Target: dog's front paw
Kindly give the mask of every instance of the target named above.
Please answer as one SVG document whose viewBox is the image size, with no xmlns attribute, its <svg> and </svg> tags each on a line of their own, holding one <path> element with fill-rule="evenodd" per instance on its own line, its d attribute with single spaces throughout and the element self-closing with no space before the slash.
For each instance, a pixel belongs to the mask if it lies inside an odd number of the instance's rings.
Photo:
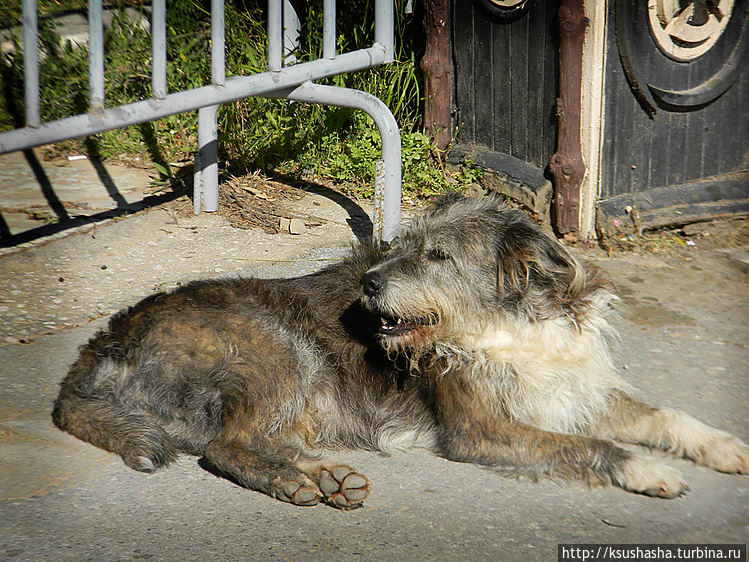
<svg viewBox="0 0 749 562">
<path fill-rule="evenodd" d="M 334 467 L 327 467 L 320 471 L 319 484 L 327 503 L 342 509 L 353 509 L 361 506 L 364 499 L 369 495 L 370 484 L 367 478 L 346 466 L 341 465 Z"/>
<path fill-rule="evenodd" d="M 749 474 L 749 446 L 730 434 L 726 434 L 715 438 L 702 448 L 699 455 L 697 455 L 695 460 L 698 464 L 713 468 L 721 472 L 730 473 Z"/>
<path fill-rule="evenodd" d="M 680 473 L 669 466 L 654 459 L 641 457 L 633 457 L 624 466 L 622 470 L 622 479 L 619 483 L 625 490 L 633 492 L 666 499 L 672 499 L 680 496 L 688 492 L 688 487 L 681 477 Z"/>
</svg>

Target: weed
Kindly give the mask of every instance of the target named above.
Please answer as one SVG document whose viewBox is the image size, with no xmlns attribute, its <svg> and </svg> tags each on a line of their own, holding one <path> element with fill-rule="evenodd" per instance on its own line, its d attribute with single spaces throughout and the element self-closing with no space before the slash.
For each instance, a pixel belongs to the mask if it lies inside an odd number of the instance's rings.
<svg viewBox="0 0 749 562">
<path fill-rule="evenodd" d="M 466 158 L 461 162 L 456 178 L 459 184 L 464 185 L 479 183 L 484 174 L 484 170 L 476 166 L 472 159 Z"/>
<path fill-rule="evenodd" d="M 46 225 L 56 224 L 59 222 L 59 218 L 54 216 L 49 213 L 41 211 L 31 211 L 27 212 L 28 216 L 33 220 L 39 221 Z"/>
</svg>

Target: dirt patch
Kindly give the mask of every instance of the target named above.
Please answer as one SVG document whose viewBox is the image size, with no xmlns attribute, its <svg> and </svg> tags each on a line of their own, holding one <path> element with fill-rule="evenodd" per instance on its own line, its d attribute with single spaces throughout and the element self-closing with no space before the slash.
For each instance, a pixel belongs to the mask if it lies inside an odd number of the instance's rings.
<svg viewBox="0 0 749 562">
<path fill-rule="evenodd" d="M 749 245 L 749 216 L 739 216 L 689 224 L 675 228 L 651 230 L 638 233 L 629 232 L 625 228 L 615 234 L 606 236 L 600 236 L 599 242 L 601 247 L 610 255 L 614 253 L 642 252 L 653 253 L 674 252 L 684 252 L 694 248 L 709 249 L 732 248 L 739 248 Z"/>
<path fill-rule="evenodd" d="M 258 228 L 267 234 L 289 233 L 288 227 L 284 228 L 290 220 L 297 219 L 303 222 L 306 228 L 316 227 L 329 222 L 329 219 L 298 210 L 300 205 L 294 205 L 318 186 L 304 183 L 300 185 L 274 180 L 256 172 L 221 180 L 219 191 L 219 206 L 218 215 L 224 217 L 232 227 L 247 230 Z M 185 195 L 164 207 L 177 218 L 193 216 L 193 200 Z"/>
<path fill-rule="evenodd" d="M 303 190 L 287 184 L 271 180 L 256 173 L 232 178 L 222 183 L 220 191 L 220 214 L 227 218 L 233 227 L 245 229 L 259 228 L 268 233 L 274 234 L 280 232 L 281 219 L 304 218 L 286 208 L 288 203 L 301 199 L 305 194 Z"/>
</svg>

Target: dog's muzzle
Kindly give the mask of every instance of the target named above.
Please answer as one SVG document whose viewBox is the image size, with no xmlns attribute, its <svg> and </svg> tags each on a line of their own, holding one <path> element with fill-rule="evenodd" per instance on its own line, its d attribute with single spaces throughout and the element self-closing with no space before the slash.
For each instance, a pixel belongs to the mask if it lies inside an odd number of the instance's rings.
<svg viewBox="0 0 749 562">
<path fill-rule="evenodd" d="M 386 282 L 382 275 L 376 270 L 371 270 L 364 275 L 360 281 L 364 293 L 367 298 L 365 304 L 374 312 L 378 312 L 381 316 L 381 324 L 378 334 L 385 336 L 403 336 L 415 331 L 418 327 L 433 324 L 431 320 L 421 318 L 407 319 L 392 316 L 379 310 L 375 303 L 377 297 L 382 297 L 383 290 L 385 286 Z"/>
</svg>

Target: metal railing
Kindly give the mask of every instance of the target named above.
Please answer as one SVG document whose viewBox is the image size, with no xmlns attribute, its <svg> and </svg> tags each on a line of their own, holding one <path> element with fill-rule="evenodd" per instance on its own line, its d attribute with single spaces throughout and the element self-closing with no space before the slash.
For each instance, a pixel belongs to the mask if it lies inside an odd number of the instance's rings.
<svg viewBox="0 0 749 562">
<path fill-rule="evenodd" d="M 252 96 L 277 98 L 360 109 L 372 117 L 382 137 L 382 158 L 376 163 L 375 192 L 374 237 L 389 242 L 394 236 L 400 221 L 401 203 L 401 150 L 399 129 L 392 114 L 385 104 L 372 95 L 356 90 L 315 84 L 313 81 L 340 74 L 362 70 L 393 61 L 394 0 L 375 0 L 375 38 L 370 47 L 340 54 L 336 53 L 335 0 L 324 0 L 323 31 L 323 58 L 298 64 L 293 56 L 300 30 L 299 20 L 289 0 L 268 0 L 268 71 L 250 76 L 225 77 L 224 12 L 223 0 L 211 0 L 211 85 L 169 94 L 166 83 L 166 0 L 153 0 L 151 8 L 152 67 L 152 98 L 111 108 L 105 108 L 104 81 L 104 41 L 102 17 L 102 0 L 89 0 L 89 113 L 42 123 L 40 117 L 38 32 L 36 0 L 23 0 L 23 30 L 26 127 L 0 134 L 0 154 L 129 126 L 184 112 L 198 110 L 198 150 L 195 163 L 194 200 L 196 211 L 218 211 L 217 114 L 220 104 Z"/>
</svg>

